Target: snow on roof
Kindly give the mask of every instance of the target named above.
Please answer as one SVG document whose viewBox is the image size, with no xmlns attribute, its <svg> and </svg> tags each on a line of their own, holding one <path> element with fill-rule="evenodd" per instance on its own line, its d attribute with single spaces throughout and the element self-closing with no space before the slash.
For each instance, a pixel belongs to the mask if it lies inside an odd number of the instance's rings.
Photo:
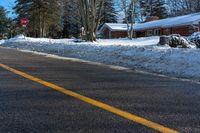
<svg viewBox="0 0 200 133">
<path fill-rule="evenodd" d="M 200 13 L 194 13 L 196 14 L 192 14 L 176 17 L 175 17 L 164 19 L 148 22 L 140 24 L 135 24 L 134 27 L 135 30 L 149 29 L 154 28 L 165 28 L 178 26 L 189 25 L 194 24 L 198 24 L 198 23 L 200 20 Z"/>
<path fill-rule="evenodd" d="M 198 23 L 200 20 L 200 13 L 196 13 L 192 14 L 176 17 L 169 18 L 165 19 L 157 20 L 149 22 L 137 24 L 134 24 L 134 25 L 133 29 L 136 30 L 141 30 L 157 28 L 167 28 L 177 26 L 190 25 L 194 24 L 198 24 Z M 126 24 L 114 23 L 105 23 L 103 27 L 100 30 L 100 32 L 106 27 L 110 29 L 112 31 L 125 31 L 127 30 L 127 26 Z"/>
<path fill-rule="evenodd" d="M 101 33 L 104 28 L 107 27 L 108 28 L 112 31 L 127 31 L 127 24 L 115 23 L 105 23 L 99 31 Z"/>
</svg>

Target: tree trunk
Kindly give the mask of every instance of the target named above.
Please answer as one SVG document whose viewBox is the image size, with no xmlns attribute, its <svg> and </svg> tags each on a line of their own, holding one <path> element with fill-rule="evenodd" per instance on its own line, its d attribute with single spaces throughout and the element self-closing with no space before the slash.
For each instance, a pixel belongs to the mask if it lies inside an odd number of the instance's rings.
<svg viewBox="0 0 200 133">
<path fill-rule="evenodd" d="M 82 21 L 86 34 L 86 40 L 89 41 L 96 41 L 96 32 L 98 28 L 100 22 L 101 16 L 101 12 L 104 0 L 101 0 L 100 7 L 99 15 L 97 15 L 96 7 L 97 5 L 97 0 L 80 0 L 79 2 L 80 8 L 80 12 L 82 19 L 83 23 Z"/>
<path fill-rule="evenodd" d="M 131 24 L 130 33 L 130 37 L 129 37 L 132 41 L 133 35 L 133 31 L 134 17 L 134 3 L 135 5 L 134 0 L 132 0 L 131 3 Z"/>
<path fill-rule="evenodd" d="M 137 0 L 131 0 L 131 3 L 127 3 L 129 2 L 125 0 L 121 0 L 122 8 L 123 12 L 124 10 L 126 25 L 127 23 L 127 34 L 129 39 L 132 39 L 133 37 L 133 32 L 134 34 L 133 28 L 134 22 L 135 12 L 134 8 L 135 10 L 135 4 Z M 132 14 L 129 14 L 129 10 L 130 12 Z M 128 18 L 129 17 L 131 18 Z"/>
</svg>

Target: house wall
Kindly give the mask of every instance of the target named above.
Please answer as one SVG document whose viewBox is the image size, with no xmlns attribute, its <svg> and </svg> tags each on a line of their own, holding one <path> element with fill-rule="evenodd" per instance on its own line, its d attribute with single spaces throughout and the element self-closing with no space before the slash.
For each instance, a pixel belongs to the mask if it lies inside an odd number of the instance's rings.
<svg viewBox="0 0 200 133">
<path fill-rule="evenodd" d="M 160 30 L 159 34 L 162 35 L 179 34 L 183 36 L 187 36 L 190 35 L 195 32 L 199 30 L 200 28 L 200 21 L 199 24 L 193 26 L 189 25 L 187 25 L 179 27 L 163 28 L 165 29 L 157 28 L 158 29 L 156 30 Z M 107 28 L 106 27 L 103 33 L 104 34 L 103 37 L 108 39 L 108 38 L 112 37 L 110 38 L 123 38 L 128 37 L 127 32 L 125 31 L 112 31 L 112 32 Z M 154 36 L 159 35 L 154 33 L 157 33 L 154 31 L 157 29 L 147 29 L 145 30 L 134 31 L 134 37 L 144 37 L 151 36 L 155 35 Z M 151 32 L 148 31 L 152 31 L 152 35 Z"/>
<path fill-rule="evenodd" d="M 162 35 L 177 34 L 179 34 L 183 36 L 188 36 L 197 31 L 198 31 L 198 25 L 194 25 L 197 27 L 194 27 L 189 25 L 185 25 L 187 26 L 175 27 L 170 28 L 162 29 Z"/>
<path fill-rule="evenodd" d="M 111 31 L 107 28 L 105 28 L 103 32 L 103 38 L 105 39 L 109 39 L 110 37 L 113 38 L 123 38 L 128 37 L 127 32 L 125 31 Z"/>
<path fill-rule="evenodd" d="M 147 36 L 147 32 L 144 30 L 140 30 L 142 31 L 136 31 L 135 35 L 136 39 L 138 37 L 146 37 Z"/>
<path fill-rule="evenodd" d="M 172 34 L 172 28 L 164 28 L 166 29 L 161 29 L 161 35 L 168 35 Z"/>
<path fill-rule="evenodd" d="M 200 21 L 199 23 L 199 30 L 200 28 Z"/>
<path fill-rule="evenodd" d="M 179 34 L 183 36 L 188 36 L 190 34 L 189 31 L 189 27 L 187 26 L 183 26 L 185 27 L 176 27 L 172 28 L 171 33 L 174 34 Z"/>
<path fill-rule="evenodd" d="M 105 28 L 103 32 L 103 38 L 108 39 L 109 39 L 109 34 L 110 30 L 107 28 Z"/>
<path fill-rule="evenodd" d="M 186 25 L 186 26 L 177 27 L 173 27 L 169 28 L 160 29 L 160 35 L 166 35 L 175 34 L 179 34 L 183 36 L 188 36 L 197 31 L 198 31 L 198 25 L 195 25 L 194 27 L 190 25 Z M 149 30 L 145 30 L 145 34 L 146 32 L 145 36 L 149 36 L 156 35 L 153 31 L 153 34 L 149 34 L 149 32 L 150 30 L 154 30 L 156 29 L 147 29 Z M 141 36 L 144 37 L 144 36 L 145 35 Z M 199 26 L 200 28 L 200 25 Z"/>
<path fill-rule="evenodd" d="M 111 38 L 124 38 L 128 37 L 127 32 L 128 31 L 112 31 L 111 36 Z"/>
</svg>

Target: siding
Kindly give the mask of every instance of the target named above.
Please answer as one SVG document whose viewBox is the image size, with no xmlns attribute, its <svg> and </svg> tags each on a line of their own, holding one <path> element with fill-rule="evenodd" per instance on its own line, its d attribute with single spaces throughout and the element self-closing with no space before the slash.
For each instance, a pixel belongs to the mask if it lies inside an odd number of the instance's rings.
<svg viewBox="0 0 200 133">
<path fill-rule="evenodd" d="M 172 34 L 179 34 L 183 36 L 188 36 L 190 34 L 189 31 L 189 27 L 187 26 L 183 27 L 178 27 L 172 28 Z"/>
<path fill-rule="evenodd" d="M 125 31 L 113 31 L 112 34 L 112 38 L 123 38 L 128 37 L 127 32 Z"/>
<path fill-rule="evenodd" d="M 107 28 L 105 28 L 103 32 L 103 38 L 108 39 L 109 39 L 109 29 Z"/>
<path fill-rule="evenodd" d="M 134 37 L 144 37 L 149 36 L 156 35 L 155 32 L 156 29 L 159 30 L 160 30 L 160 35 L 166 35 L 175 34 L 179 34 L 183 36 L 187 36 L 192 34 L 193 33 L 198 31 L 198 26 L 200 30 L 200 21 L 199 24 L 193 25 L 195 26 L 188 25 L 177 27 L 164 28 L 158 29 L 160 28 L 152 29 L 150 29 L 134 31 Z M 123 38 L 128 37 L 127 32 L 128 31 L 112 31 L 111 34 L 111 38 Z M 110 34 L 110 29 L 106 28 L 105 28 L 103 32 L 103 37 L 108 39 L 110 36 L 109 32 Z M 150 32 L 151 30 L 152 32 L 152 33 Z"/>
</svg>

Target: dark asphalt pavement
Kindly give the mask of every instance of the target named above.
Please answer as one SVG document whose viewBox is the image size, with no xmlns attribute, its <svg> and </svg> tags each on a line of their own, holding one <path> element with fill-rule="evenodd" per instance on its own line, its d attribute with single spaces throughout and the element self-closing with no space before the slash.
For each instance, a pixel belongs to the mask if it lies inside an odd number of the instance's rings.
<svg viewBox="0 0 200 133">
<path fill-rule="evenodd" d="M 63 87 L 68 88 L 73 91 L 113 106 L 147 119 L 178 131 L 188 133 L 200 133 L 200 84 L 163 77 L 135 72 L 128 72 L 121 70 L 115 70 L 105 66 L 92 65 L 85 63 L 68 61 L 49 58 L 40 55 L 36 55 L 29 53 L 25 53 L 10 49 L 0 48 L 0 63 L 7 65 L 16 69 Z M 116 115 L 83 102 L 69 96 L 63 94 L 19 76 L 0 67 L 0 133 L 75 133 L 154 133 L 155 131 L 142 125 L 133 122 Z"/>
</svg>

